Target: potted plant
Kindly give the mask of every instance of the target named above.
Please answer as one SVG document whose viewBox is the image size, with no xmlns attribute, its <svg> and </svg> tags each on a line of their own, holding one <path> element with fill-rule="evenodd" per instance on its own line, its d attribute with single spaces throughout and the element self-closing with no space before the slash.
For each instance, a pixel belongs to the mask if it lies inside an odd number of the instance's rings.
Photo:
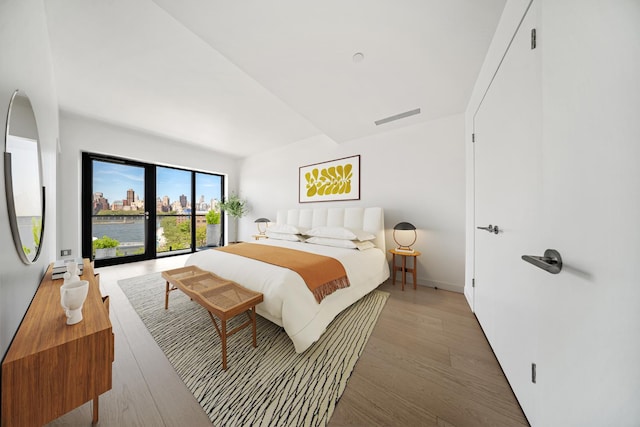
<svg viewBox="0 0 640 427">
<path fill-rule="evenodd" d="M 207 212 L 206 217 L 206 246 L 219 246 L 221 233 L 220 226 L 220 211 L 212 209 Z"/>
<path fill-rule="evenodd" d="M 234 219 L 234 232 L 235 230 L 234 238 L 234 242 L 238 240 L 238 219 L 245 215 L 249 210 L 245 200 L 241 199 L 237 194 L 231 193 L 232 194 L 225 198 L 224 197 L 222 201 L 218 202 L 218 208 L 226 213 Z"/>
<path fill-rule="evenodd" d="M 120 242 L 105 235 L 102 236 L 104 237 L 93 240 L 93 248 L 95 252 L 95 258 L 98 259 L 116 256 L 116 248 L 119 246 Z"/>
</svg>

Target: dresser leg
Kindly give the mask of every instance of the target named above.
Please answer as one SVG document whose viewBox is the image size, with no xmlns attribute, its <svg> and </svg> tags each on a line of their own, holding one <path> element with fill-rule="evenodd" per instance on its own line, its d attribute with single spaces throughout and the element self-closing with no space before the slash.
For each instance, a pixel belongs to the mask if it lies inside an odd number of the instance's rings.
<svg viewBox="0 0 640 427">
<path fill-rule="evenodd" d="M 93 415 L 92 424 L 96 424 L 98 423 L 99 415 L 99 396 L 96 396 L 93 400 Z"/>
</svg>

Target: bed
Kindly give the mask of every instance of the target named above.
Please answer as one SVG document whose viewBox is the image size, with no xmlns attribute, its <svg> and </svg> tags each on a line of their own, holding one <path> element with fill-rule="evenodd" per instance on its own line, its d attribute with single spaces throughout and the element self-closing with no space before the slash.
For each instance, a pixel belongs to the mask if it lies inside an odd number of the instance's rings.
<svg viewBox="0 0 640 427">
<path fill-rule="evenodd" d="M 389 277 L 389 268 L 385 253 L 384 221 L 382 208 L 334 208 L 294 209 L 278 211 L 275 230 L 287 225 L 297 227 L 302 231 L 321 227 L 344 228 L 352 230 L 361 230 L 374 235 L 370 240 L 376 247 L 364 250 L 351 249 L 272 238 L 250 242 L 256 245 L 275 246 L 304 251 L 335 258 L 343 265 L 350 284 L 348 287 L 334 291 L 318 303 L 299 274 L 289 269 L 217 250 L 205 250 L 193 254 L 186 260 L 186 265 L 194 265 L 240 284 L 252 290 L 262 292 L 265 300 L 255 308 L 258 314 L 283 328 L 293 342 L 296 352 L 301 353 L 317 341 L 331 321 L 343 310 L 370 292 Z"/>
</svg>

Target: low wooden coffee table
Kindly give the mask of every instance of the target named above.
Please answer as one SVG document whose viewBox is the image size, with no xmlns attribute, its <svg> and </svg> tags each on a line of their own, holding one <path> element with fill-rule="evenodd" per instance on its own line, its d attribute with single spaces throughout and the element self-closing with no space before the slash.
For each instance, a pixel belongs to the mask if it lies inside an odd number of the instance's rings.
<svg viewBox="0 0 640 427">
<path fill-rule="evenodd" d="M 227 370 L 227 337 L 251 325 L 253 330 L 253 347 L 257 347 L 256 332 L 256 315 L 255 306 L 263 301 L 263 294 L 249 290 L 234 282 L 222 278 L 210 272 L 203 270 L 196 266 L 188 266 L 162 272 L 162 277 L 166 280 L 165 301 L 165 309 L 168 309 L 169 295 L 171 291 L 179 289 L 207 310 L 221 339 L 222 345 L 222 353 L 223 369 Z M 248 320 L 227 333 L 227 321 L 243 312 L 247 314 Z M 217 322 L 215 317 L 220 319 L 221 327 Z"/>
</svg>

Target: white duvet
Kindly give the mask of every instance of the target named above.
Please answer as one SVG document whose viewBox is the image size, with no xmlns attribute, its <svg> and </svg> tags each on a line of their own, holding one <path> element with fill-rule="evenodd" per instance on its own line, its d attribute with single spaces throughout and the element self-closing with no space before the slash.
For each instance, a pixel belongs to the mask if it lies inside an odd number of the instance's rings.
<svg viewBox="0 0 640 427">
<path fill-rule="evenodd" d="M 236 282 L 247 288 L 263 293 L 264 301 L 256 307 L 257 313 L 271 321 L 283 327 L 293 342 L 296 352 L 301 353 L 318 340 L 329 324 L 341 311 L 374 289 L 389 277 L 389 268 L 385 255 L 381 249 L 375 248 L 363 251 L 330 247 L 306 243 L 269 239 L 251 242 L 255 244 L 278 246 L 305 251 L 336 258 L 343 264 L 350 282 L 350 286 L 339 290 L 326 297 L 319 305 L 299 274 L 291 270 L 248 258 L 215 250 L 205 250 L 192 254 L 186 261 L 185 265 L 196 265 L 205 270 L 210 271 L 222 277 Z"/>
</svg>

